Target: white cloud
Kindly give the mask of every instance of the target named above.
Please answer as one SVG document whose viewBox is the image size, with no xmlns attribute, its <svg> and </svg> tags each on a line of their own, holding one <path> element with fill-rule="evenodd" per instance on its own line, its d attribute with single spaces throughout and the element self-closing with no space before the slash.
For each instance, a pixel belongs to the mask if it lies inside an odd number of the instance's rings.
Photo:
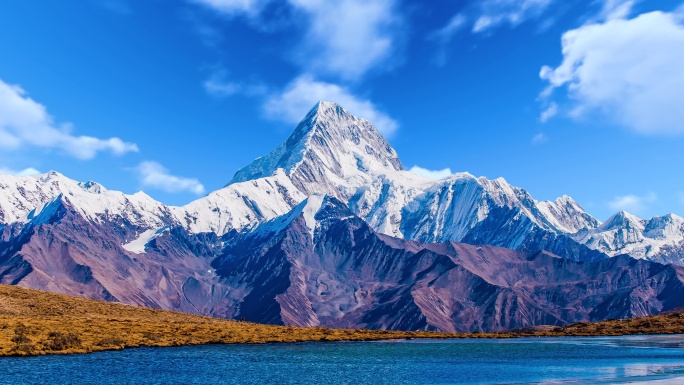
<svg viewBox="0 0 684 385">
<path fill-rule="evenodd" d="M 445 26 L 435 31 L 428 36 L 427 40 L 435 41 L 439 46 L 439 47 L 434 59 L 435 64 L 439 65 L 443 65 L 446 63 L 448 54 L 447 48 L 456 33 L 465 28 L 468 21 L 468 19 L 463 13 L 459 13 L 452 17 Z"/>
<path fill-rule="evenodd" d="M 542 94 L 542 98 L 548 100 L 556 89 L 563 88 L 571 101 L 571 116 L 581 118 L 591 114 L 597 114 L 641 134 L 660 135 L 684 134 L 684 109 L 680 107 L 684 96 L 684 20 L 677 13 L 653 12 L 645 13 L 631 19 L 624 19 L 629 13 L 629 2 L 622 2 L 622 8 L 618 7 L 607 13 L 605 22 L 591 22 L 564 34 L 562 40 L 563 61 L 557 68 L 543 67 L 539 76 L 548 82 L 549 86 Z"/>
<path fill-rule="evenodd" d="M 475 33 L 485 32 L 502 25 L 507 24 L 514 27 L 529 19 L 536 18 L 540 16 L 549 6 L 554 0 L 483 0 L 476 3 L 479 5 L 479 14 L 477 17 L 472 30 Z"/>
<path fill-rule="evenodd" d="M 623 19 L 627 18 L 630 14 L 636 2 L 635 0 L 604 0 L 601 11 L 598 16 L 598 20 L 601 21 L 616 19 Z"/>
<path fill-rule="evenodd" d="M 171 193 L 186 192 L 190 192 L 199 195 L 205 192 L 205 188 L 197 179 L 191 178 L 187 178 L 171 175 L 167 169 L 157 162 L 150 161 L 146 161 L 139 164 L 136 171 L 142 185 Z"/>
<path fill-rule="evenodd" d="M 395 132 L 398 126 L 397 122 L 383 112 L 379 111 L 375 105 L 369 101 L 356 97 L 347 89 L 338 85 L 314 80 L 311 76 L 304 75 L 291 82 L 282 93 L 276 94 L 268 98 L 264 106 L 265 111 L 270 117 L 297 124 L 317 102 L 324 100 L 337 103 L 355 115 L 370 120 L 384 136 L 390 136 Z"/>
<path fill-rule="evenodd" d="M 253 15 L 258 14 L 268 2 L 268 0 L 189 0 L 192 2 L 206 6 L 226 15 L 241 15 L 239 14 Z"/>
<path fill-rule="evenodd" d="M 395 0 L 344 0 L 331 2 L 327 0 L 288 0 L 295 9 L 302 11 L 308 19 L 306 35 L 298 56 L 301 65 L 308 70 L 341 76 L 346 79 L 356 79 L 385 61 L 395 48 L 395 34 L 398 21 L 395 10 Z"/>
<path fill-rule="evenodd" d="M 542 111 L 539 118 L 542 123 L 544 123 L 558 114 L 558 107 L 557 103 L 553 102 L 547 107 L 547 108 Z"/>
<path fill-rule="evenodd" d="M 636 214 L 642 213 L 647 209 L 647 205 L 656 201 L 657 197 L 655 193 L 649 193 L 643 196 L 631 195 L 618 196 L 608 203 L 609 208 L 614 211 L 625 211 Z"/>
<path fill-rule="evenodd" d="M 386 61 L 396 48 L 396 35 L 399 31 L 399 18 L 395 9 L 397 0 L 287 0 L 286 3 L 291 10 L 289 24 L 303 26 L 304 34 L 293 52 L 295 59 L 306 71 L 334 75 L 349 80 L 355 80 Z M 254 17 L 264 14 L 263 10 L 274 0 L 189 0 L 195 3 L 204 5 L 226 15 L 243 15 Z M 256 28 L 265 28 L 270 21 L 263 17 L 252 25 Z"/>
<path fill-rule="evenodd" d="M 435 179 L 442 179 L 447 177 L 453 174 L 450 168 L 446 168 L 441 170 L 431 170 L 427 169 L 414 165 L 409 171 L 428 178 Z"/>
<path fill-rule="evenodd" d="M 0 168 L 0 174 L 12 175 L 19 176 L 27 176 L 34 175 L 42 173 L 36 169 L 31 167 L 20 170 L 16 170 L 11 168 L 1 167 Z"/>
<path fill-rule="evenodd" d="M 445 26 L 440 29 L 436 31 L 430 36 L 432 39 L 436 39 L 443 43 L 448 43 L 452 39 L 453 35 L 464 27 L 468 20 L 466 16 L 461 13 L 459 13 L 452 17 L 449 21 Z"/>
<path fill-rule="evenodd" d="M 118 138 L 101 139 L 88 136 L 76 136 L 72 134 L 73 127 L 67 123 L 56 126 L 53 117 L 49 115 L 45 107 L 26 96 L 26 92 L 16 85 L 9 85 L 0 80 L 0 149 L 16 149 L 26 147 L 58 148 L 80 159 L 91 159 L 100 151 L 109 151 L 115 154 L 139 151 L 135 144 L 125 142 Z"/>
<path fill-rule="evenodd" d="M 227 76 L 225 70 L 220 70 L 213 73 L 203 84 L 205 91 L 210 95 L 217 97 L 226 97 L 241 94 L 249 96 L 257 96 L 267 94 L 267 87 L 260 83 L 254 82 L 248 82 L 240 83 L 226 80 Z"/>
<path fill-rule="evenodd" d="M 548 142 L 548 136 L 545 134 L 541 132 L 532 137 L 532 142 L 535 144 L 543 144 L 547 142 Z"/>
<path fill-rule="evenodd" d="M 240 92 L 242 87 L 239 84 L 231 82 L 222 82 L 216 79 L 209 79 L 202 83 L 207 93 L 214 96 L 221 97 L 231 96 Z"/>
</svg>

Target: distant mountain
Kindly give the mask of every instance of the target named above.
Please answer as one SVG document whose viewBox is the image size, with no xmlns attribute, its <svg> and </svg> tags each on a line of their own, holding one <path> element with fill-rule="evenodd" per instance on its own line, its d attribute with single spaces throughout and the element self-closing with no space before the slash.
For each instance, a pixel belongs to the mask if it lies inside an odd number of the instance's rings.
<svg viewBox="0 0 684 385">
<path fill-rule="evenodd" d="M 230 318 L 240 318 L 271 323 L 401 329 L 482 330 L 648 315 L 681 305 L 681 268 L 654 262 L 684 264 L 684 219 L 671 215 L 644 220 L 623 212 L 601 224 L 567 195 L 544 203 L 501 178 L 493 180 L 460 173 L 435 181 L 404 170 L 397 153 L 368 121 L 355 117 L 335 103 L 321 102 L 313 108 L 288 139 L 270 153 L 237 172 L 228 185 L 183 207 L 166 206 L 143 193 L 130 195 L 108 190 L 94 182 L 78 183 L 56 172 L 26 177 L 0 175 L 0 282 L 93 298 Z"/>
<path fill-rule="evenodd" d="M 598 227 L 593 229 L 582 229 L 572 237 L 579 242 L 610 256 L 621 254 L 627 254 L 635 258 L 677 263 L 681 264 L 684 259 L 684 218 L 670 214 L 645 220 L 623 211 L 610 218 Z"/>
<path fill-rule="evenodd" d="M 181 227 L 194 234 L 210 232 L 220 236 L 231 231 L 240 231 L 286 213 L 313 193 L 320 193 L 335 197 L 346 203 L 354 213 L 368 222 L 374 230 L 387 235 L 426 242 L 456 241 L 477 244 L 488 244 L 520 250 L 546 250 L 567 258 L 593 260 L 608 255 L 628 254 L 634 257 L 679 263 L 684 235 L 678 217 L 672 215 L 651 220 L 653 231 L 643 223 L 644 231 L 637 242 L 610 238 L 614 234 L 631 232 L 634 226 L 603 231 L 605 227 L 568 196 L 545 202 L 536 201 L 524 190 L 510 185 L 503 179 L 490 180 L 461 173 L 439 180 L 428 179 L 405 170 L 394 150 L 368 121 L 355 117 L 334 103 L 321 102 L 314 107 L 289 138 L 270 153 L 237 172 L 227 186 L 183 207 L 169 207 L 140 192 L 129 197 L 119 192 L 109 191 L 95 182 L 77 183 L 55 172 L 33 177 L 0 176 L 0 224 L 26 223 L 30 214 L 61 194 L 89 219 L 99 221 L 121 218 L 137 232 L 156 231 L 166 226 Z"/>
</svg>

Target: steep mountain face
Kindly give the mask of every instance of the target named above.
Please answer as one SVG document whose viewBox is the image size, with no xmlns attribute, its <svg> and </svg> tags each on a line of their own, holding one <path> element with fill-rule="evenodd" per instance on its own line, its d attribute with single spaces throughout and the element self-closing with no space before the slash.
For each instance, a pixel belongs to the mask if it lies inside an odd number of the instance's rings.
<svg viewBox="0 0 684 385">
<path fill-rule="evenodd" d="M 234 316 L 253 321 L 303 326 L 361 327 L 368 328 L 457 331 L 470 330 L 500 330 L 541 324 L 562 325 L 571 322 L 640 316 L 682 306 L 684 290 L 681 268 L 623 257 L 588 263 L 569 261 L 545 252 L 527 253 L 489 246 L 474 246 L 456 243 L 426 244 L 394 238 L 376 233 L 336 198 L 313 196 L 295 208 L 293 212 L 263 224 L 228 248 L 225 253 L 213 262 L 217 274 L 244 290 L 231 306 L 236 312 Z"/>
</svg>

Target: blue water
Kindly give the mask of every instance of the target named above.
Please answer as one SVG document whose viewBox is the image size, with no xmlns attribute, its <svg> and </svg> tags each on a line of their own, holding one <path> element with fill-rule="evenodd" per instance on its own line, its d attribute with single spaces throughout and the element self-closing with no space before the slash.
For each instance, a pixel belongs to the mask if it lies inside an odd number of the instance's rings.
<svg viewBox="0 0 684 385">
<path fill-rule="evenodd" d="M 138 384 L 432 384 L 585 383 L 614 383 L 679 378 L 684 378 L 684 336 L 633 337 L 569 338 L 533 338 L 502 340 L 464 340 L 315 343 L 252 345 L 217 345 L 165 348 L 144 348 L 80 355 L 0 359 L 0 384 Z"/>
</svg>

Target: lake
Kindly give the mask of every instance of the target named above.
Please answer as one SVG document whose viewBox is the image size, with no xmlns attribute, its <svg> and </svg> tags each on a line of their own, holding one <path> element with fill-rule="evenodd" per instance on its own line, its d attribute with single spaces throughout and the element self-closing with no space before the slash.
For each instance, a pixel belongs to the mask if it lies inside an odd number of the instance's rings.
<svg viewBox="0 0 684 385">
<path fill-rule="evenodd" d="M 50 383 L 55 384 L 121 384 L 134 383 L 157 384 L 466 384 L 595 383 L 609 384 L 653 381 L 657 384 L 684 383 L 684 336 L 632 336 L 628 337 L 568 338 L 534 338 L 491 340 L 431 340 L 279 344 L 259 345 L 213 345 L 166 348 L 143 348 L 79 355 L 0 359 L 0 384 Z"/>
</svg>

